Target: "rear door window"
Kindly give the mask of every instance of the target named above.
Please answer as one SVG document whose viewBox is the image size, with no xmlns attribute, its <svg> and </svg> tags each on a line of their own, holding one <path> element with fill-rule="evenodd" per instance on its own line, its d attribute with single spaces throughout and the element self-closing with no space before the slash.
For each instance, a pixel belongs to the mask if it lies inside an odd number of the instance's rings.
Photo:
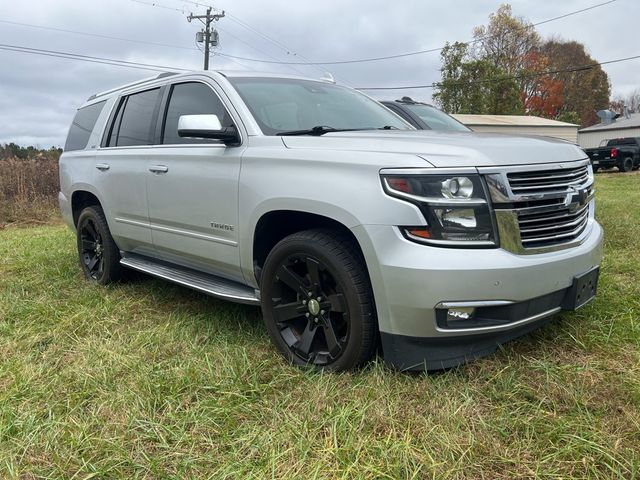
<svg viewBox="0 0 640 480">
<path fill-rule="evenodd" d="M 64 150 L 69 151 L 85 149 L 98 118 L 107 101 L 103 101 L 79 109 L 74 118 L 66 140 Z"/>
<path fill-rule="evenodd" d="M 199 139 L 179 137 L 177 131 L 179 118 L 183 115 L 208 114 L 216 114 L 222 126 L 225 127 L 233 125 L 233 121 L 216 93 L 208 86 L 202 83 L 196 82 L 190 82 L 173 85 L 168 103 L 164 125 L 163 134 L 163 144 L 208 143 L 222 143 L 218 140 L 212 139 Z"/>
<path fill-rule="evenodd" d="M 157 110 L 160 88 L 153 89 L 130 95 L 124 99 L 120 106 L 119 112 L 115 119 L 109 144 L 111 146 L 128 146 L 149 145 L 153 143 L 155 124 L 154 118 L 157 118 Z"/>
</svg>

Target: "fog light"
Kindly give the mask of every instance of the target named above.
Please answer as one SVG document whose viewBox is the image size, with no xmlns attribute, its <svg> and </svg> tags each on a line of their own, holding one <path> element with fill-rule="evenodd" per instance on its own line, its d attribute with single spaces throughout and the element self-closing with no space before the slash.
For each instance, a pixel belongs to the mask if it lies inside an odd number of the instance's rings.
<svg viewBox="0 0 640 480">
<path fill-rule="evenodd" d="M 459 307 L 455 308 L 447 309 L 447 323 L 451 322 L 466 321 L 472 319 L 474 315 L 475 311 L 475 307 Z"/>
</svg>

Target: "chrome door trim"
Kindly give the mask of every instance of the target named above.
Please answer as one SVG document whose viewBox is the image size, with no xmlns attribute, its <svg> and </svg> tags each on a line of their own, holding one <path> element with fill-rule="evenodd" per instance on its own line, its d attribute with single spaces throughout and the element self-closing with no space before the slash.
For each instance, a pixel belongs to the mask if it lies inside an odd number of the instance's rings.
<svg viewBox="0 0 640 480">
<path fill-rule="evenodd" d="M 237 247 L 238 242 L 222 238 L 216 236 L 193 232 L 171 227 L 160 226 L 152 223 L 148 223 L 117 217 L 114 221 L 121 223 L 144 227 L 149 228 L 153 230 L 180 235 L 193 238 Z"/>
</svg>

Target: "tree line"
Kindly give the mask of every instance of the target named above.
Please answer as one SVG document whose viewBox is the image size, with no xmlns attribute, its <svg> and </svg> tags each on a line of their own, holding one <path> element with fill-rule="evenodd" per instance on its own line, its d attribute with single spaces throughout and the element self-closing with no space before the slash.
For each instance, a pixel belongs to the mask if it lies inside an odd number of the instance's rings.
<svg viewBox="0 0 640 480">
<path fill-rule="evenodd" d="M 57 160 L 63 151 L 62 148 L 53 146 L 48 149 L 44 149 L 32 146 L 21 146 L 12 142 L 5 144 L 0 144 L 0 160 L 13 159 L 13 158 L 24 159 L 31 159 L 40 158 L 53 159 Z"/>
<path fill-rule="evenodd" d="M 490 15 L 488 25 L 474 28 L 472 42 L 447 44 L 441 53 L 441 81 L 435 85 L 433 99 L 441 108 L 449 113 L 490 114 L 519 114 L 534 115 L 578 124 L 584 127 L 598 123 L 597 110 L 608 108 L 611 89 L 609 78 L 597 61 L 590 56 L 584 45 L 576 41 L 557 38 L 543 39 L 527 19 L 514 15 L 510 4 L 503 4 L 496 12 Z"/>
</svg>

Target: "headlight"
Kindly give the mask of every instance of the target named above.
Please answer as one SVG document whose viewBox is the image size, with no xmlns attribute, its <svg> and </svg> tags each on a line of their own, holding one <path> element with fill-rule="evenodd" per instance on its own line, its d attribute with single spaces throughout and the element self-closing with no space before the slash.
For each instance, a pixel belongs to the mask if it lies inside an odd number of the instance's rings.
<svg viewBox="0 0 640 480">
<path fill-rule="evenodd" d="M 400 226 L 405 236 L 414 241 L 444 246 L 487 247 L 495 247 L 497 243 L 493 219 L 490 212 L 484 185 L 478 174 L 430 174 L 412 175 L 403 173 L 399 174 L 383 174 L 382 180 L 385 191 L 390 195 L 411 202 L 419 207 L 427 222 L 427 226 Z"/>
<path fill-rule="evenodd" d="M 473 183 L 468 177 L 452 177 L 454 178 L 449 178 L 442 182 L 442 193 L 445 198 L 453 199 L 456 198 L 469 198 L 472 196 L 474 188 Z"/>
</svg>

